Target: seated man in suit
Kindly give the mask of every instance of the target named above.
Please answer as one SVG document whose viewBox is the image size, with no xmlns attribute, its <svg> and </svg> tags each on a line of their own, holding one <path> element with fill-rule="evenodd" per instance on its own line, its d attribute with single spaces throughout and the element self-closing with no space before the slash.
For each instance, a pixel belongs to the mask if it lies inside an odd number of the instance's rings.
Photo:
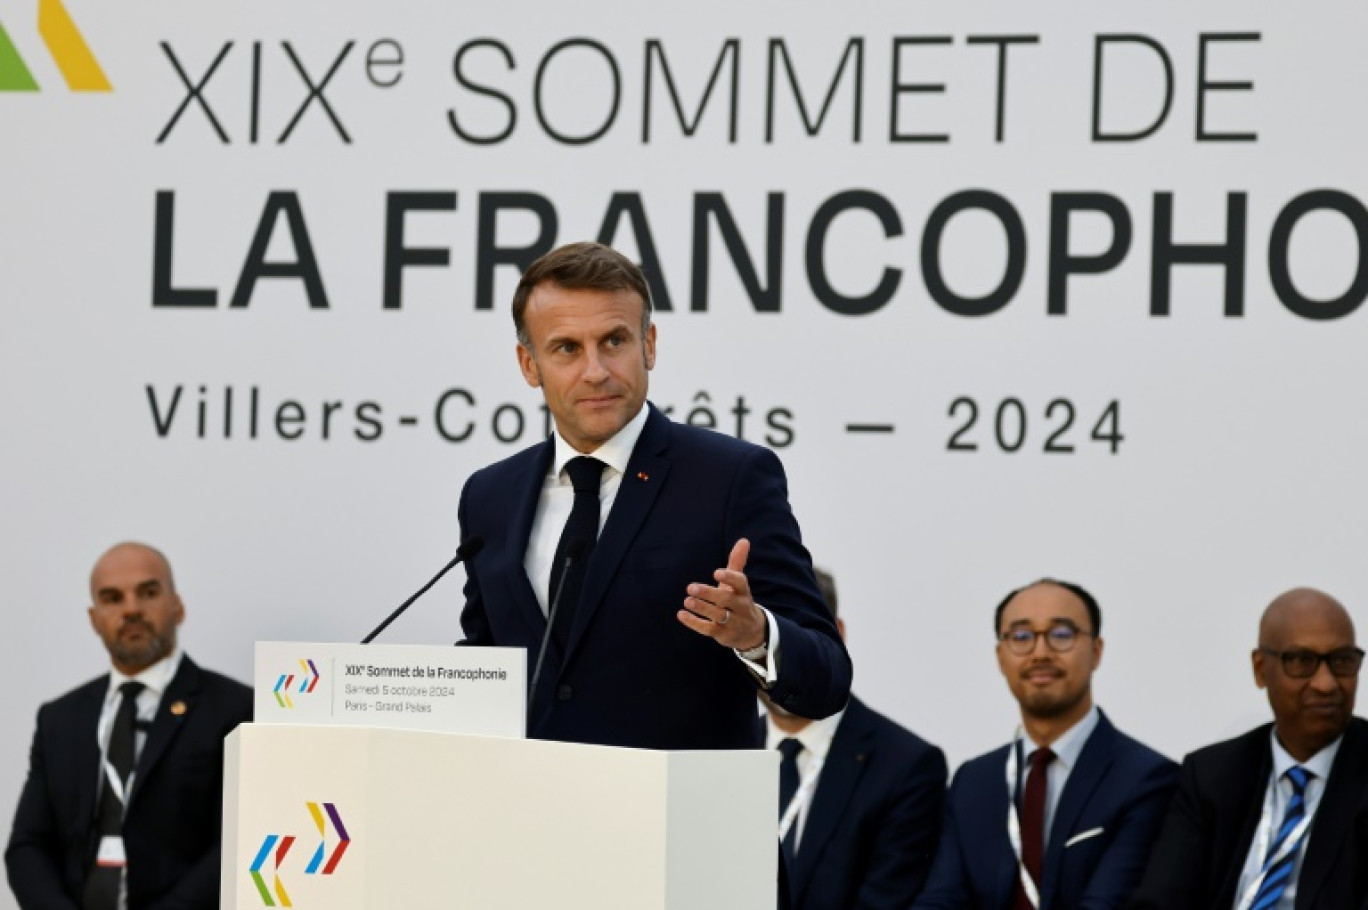
<svg viewBox="0 0 1368 910">
<path fill-rule="evenodd" d="M 1365 652 L 1356 646 L 1354 627 L 1346 610 L 1330 596 L 1312 589 L 1295 589 L 1276 598 L 1263 614 L 1252 662 L 1255 683 L 1266 691 L 1275 720 L 1234 739 L 1200 749 L 1184 759 L 1179 786 L 1132 907 L 1148 910 L 1350 910 L 1368 905 L 1368 723 L 1353 716 L 1357 677 Z"/>
<path fill-rule="evenodd" d="M 1076 584 L 1046 579 L 1010 593 L 995 610 L 998 664 L 1020 708 L 1022 727 L 1009 745 L 964 763 L 953 779 L 941 842 L 927 886 L 914 906 L 923 910 L 961 908 L 980 910 L 1065 910 L 1121 906 L 1138 881 L 1177 776 L 1174 763 L 1118 731 L 1093 703 L 1090 680 L 1102 657 L 1101 614 L 1095 598 Z"/>
<path fill-rule="evenodd" d="M 92 572 L 90 620 L 110 655 L 111 671 L 40 707 L 28 775 L 18 805 L 5 857 L 10 885 L 22 910 L 141 910 L 160 907 L 218 908 L 224 737 L 253 714 L 251 689 L 198 666 L 177 647 L 177 628 L 185 616 L 167 561 L 157 549 L 124 542 L 100 557 Z"/>
<path fill-rule="evenodd" d="M 475 473 L 463 489 L 459 515 L 463 538 L 480 537 L 485 547 L 468 565 L 462 622 L 467 644 L 526 647 L 533 673 L 527 731 L 536 738 L 661 749 L 759 748 L 755 709 L 757 685 L 787 710 L 808 717 L 826 717 L 845 706 L 851 679 L 850 659 L 823 605 L 787 496 L 784 469 L 770 450 L 714 432 L 674 423 L 646 401 L 648 374 L 655 364 L 656 339 L 645 278 L 636 264 L 599 243 L 575 243 L 555 249 L 528 267 L 512 300 L 518 362 L 527 384 L 540 389 L 556 426 L 552 438 Z"/>
<path fill-rule="evenodd" d="M 767 747 L 781 750 L 780 820 L 792 910 L 874 910 L 878 908 L 905 908 L 923 887 L 939 838 L 947 771 L 943 752 L 852 697 L 843 711 L 817 722 L 798 717 L 774 705 L 762 692 L 767 711 Z M 843 639 L 846 627 L 838 614 L 835 581 L 829 573 L 815 569 L 819 588 Z"/>
</svg>

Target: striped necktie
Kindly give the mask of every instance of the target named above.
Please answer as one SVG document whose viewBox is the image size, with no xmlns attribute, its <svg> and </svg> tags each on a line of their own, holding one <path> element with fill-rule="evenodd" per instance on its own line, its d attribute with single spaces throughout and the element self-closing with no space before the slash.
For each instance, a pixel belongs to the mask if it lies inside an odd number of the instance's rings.
<svg viewBox="0 0 1368 910">
<path fill-rule="evenodd" d="M 1305 797 L 1306 785 L 1313 774 L 1300 766 L 1294 766 L 1284 773 L 1293 786 L 1293 794 L 1288 804 L 1281 824 L 1270 846 L 1264 864 L 1262 884 L 1250 906 L 1250 910 L 1269 910 L 1277 905 L 1289 885 L 1296 860 L 1304 836 L 1279 858 L 1279 853 L 1284 844 L 1306 816 Z"/>
</svg>

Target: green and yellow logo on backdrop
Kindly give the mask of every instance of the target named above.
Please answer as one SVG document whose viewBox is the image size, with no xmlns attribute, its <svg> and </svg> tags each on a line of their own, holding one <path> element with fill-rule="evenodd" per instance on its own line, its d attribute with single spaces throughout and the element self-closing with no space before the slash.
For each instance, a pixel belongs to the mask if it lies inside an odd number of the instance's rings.
<svg viewBox="0 0 1368 910">
<path fill-rule="evenodd" d="M 107 92 L 113 90 L 102 69 L 61 0 L 38 0 L 38 31 L 71 90 L 85 92 Z M 39 91 L 39 86 L 0 22 L 0 91 Z"/>
</svg>

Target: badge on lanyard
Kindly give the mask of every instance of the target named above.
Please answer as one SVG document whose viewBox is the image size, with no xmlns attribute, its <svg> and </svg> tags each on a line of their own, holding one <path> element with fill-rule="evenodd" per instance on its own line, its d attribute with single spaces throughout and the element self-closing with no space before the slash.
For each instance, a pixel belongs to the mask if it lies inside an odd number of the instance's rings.
<svg viewBox="0 0 1368 910">
<path fill-rule="evenodd" d="M 101 838 L 96 859 L 96 864 L 102 867 L 123 868 L 126 864 L 126 857 L 122 837 L 115 835 L 106 835 Z"/>
</svg>

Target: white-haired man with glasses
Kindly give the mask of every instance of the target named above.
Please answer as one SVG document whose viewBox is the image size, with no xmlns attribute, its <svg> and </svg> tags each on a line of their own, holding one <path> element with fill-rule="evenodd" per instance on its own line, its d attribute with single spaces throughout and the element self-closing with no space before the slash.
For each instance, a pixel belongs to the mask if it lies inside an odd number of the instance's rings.
<svg viewBox="0 0 1368 910">
<path fill-rule="evenodd" d="M 1091 678 L 1102 658 L 1101 613 L 1096 599 L 1079 585 L 1045 578 L 1009 594 L 997 607 L 994 620 L 999 666 L 1020 708 L 1020 725 L 1007 745 L 963 764 L 950 787 L 942 837 L 928 883 L 914 906 L 917 910 L 1064 910 L 1122 906 L 1138 881 L 1173 788 L 1177 765 L 1116 729 L 1092 701 Z"/>
<path fill-rule="evenodd" d="M 1368 722 L 1353 716 L 1357 680 L 1365 652 L 1356 645 L 1353 624 L 1345 608 L 1328 594 L 1302 587 L 1280 595 L 1264 610 L 1251 659 L 1255 683 L 1266 691 L 1275 720 L 1239 737 L 1198 750 L 1184 759 L 1179 786 L 1133 906 L 1147 910 L 1339 910 L 1368 906 Z"/>
</svg>

